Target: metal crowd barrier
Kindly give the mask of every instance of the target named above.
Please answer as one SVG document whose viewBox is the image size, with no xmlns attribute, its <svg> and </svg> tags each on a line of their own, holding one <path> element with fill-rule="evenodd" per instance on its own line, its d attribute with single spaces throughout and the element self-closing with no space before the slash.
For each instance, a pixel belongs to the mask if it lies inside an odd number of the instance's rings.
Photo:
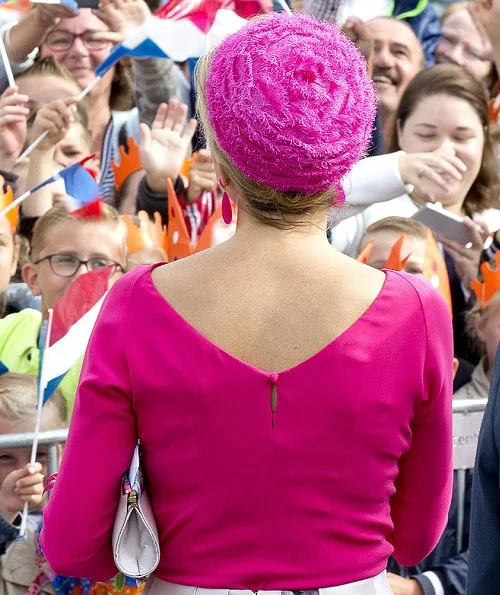
<svg viewBox="0 0 500 595">
<path fill-rule="evenodd" d="M 466 399 L 453 401 L 453 444 L 454 466 L 457 478 L 458 509 L 457 520 L 457 549 L 461 552 L 463 544 L 466 488 L 466 474 L 468 469 L 473 469 L 474 465 L 478 442 L 480 428 L 487 401 L 486 399 Z"/>
<path fill-rule="evenodd" d="M 453 446 L 454 466 L 457 476 L 458 490 L 457 548 L 460 552 L 463 544 L 465 500 L 466 492 L 466 472 L 474 467 L 475 458 L 481 424 L 487 401 L 486 399 L 476 400 L 457 400 L 453 402 Z M 57 471 L 58 463 L 58 445 L 66 441 L 68 432 L 67 428 L 39 433 L 39 445 L 48 445 L 48 470 L 49 476 Z M 31 446 L 33 439 L 33 433 L 21 433 L 0 436 L 0 448 L 6 449 L 10 448 Z"/>
<path fill-rule="evenodd" d="M 48 470 L 48 475 L 51 475 L 57 471 L 58 467 L 58 445 L 66 442 L 68 432 L 67 428 L 41 432 L 39 435 L 39 445 L 48 445 L 48 460 L 47 464 Z M 5 449 L 21 447 L 31 447 L 33 443 L 34 433 L 19 433 L 0 436 L 0 448 Z"/>
</svg>

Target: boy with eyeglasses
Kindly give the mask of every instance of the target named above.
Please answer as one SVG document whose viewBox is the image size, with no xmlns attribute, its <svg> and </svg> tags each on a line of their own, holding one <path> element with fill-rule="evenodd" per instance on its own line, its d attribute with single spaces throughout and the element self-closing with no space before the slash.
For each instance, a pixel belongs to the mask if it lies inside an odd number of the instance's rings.
<svg viewBox="0 0 500 595">
<path fill-rule="evenodd" d="M 30 261 L 23 266 L 22 275 L 33 295 L 42 297 L 41 312 L 28 308 L 0 320 L 0 359 L 10 371 L 34 375 L 38 375 L 39 359 L 39 344 L 42 321 L 47 318 L 48 312 L 65 293 L 73 281 L 80 275 L 108 266 L 116 267 L 109 283 L 113 283 L 123 272 L 126 255 L 126 233 L 116 210 L 103 203 L 100 217 L 87 218 L 73 217 L 64 203 L 58 203 L 43 215 L 35 224 L 31 248 Z M 64 377 L 59 387 L 66 402 L 69 417 L 71 413 L 80 372 L 81 360 Z"/>
</svg>

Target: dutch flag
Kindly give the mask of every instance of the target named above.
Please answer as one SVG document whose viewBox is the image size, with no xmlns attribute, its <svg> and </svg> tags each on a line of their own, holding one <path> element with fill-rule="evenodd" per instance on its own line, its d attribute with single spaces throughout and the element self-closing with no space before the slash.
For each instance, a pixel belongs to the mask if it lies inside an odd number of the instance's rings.
<svg viewBox="0 0 500 595">
<path fill-rule="evenodd" d="M 112 267 L 106 267 L 101 270 L 90 272 L 78 277 L 70 286 L 62 298 L 58 301 L 49 315 L 49 320 L 45 345 L 40 359 L 41 363 L 39 379 L 40 385 L 39 389 L 43 392 L 43 404 L 47 401 L 58 386 L 64 376 L 83 354 L 87 347 L 91 334 L 107 292 Z"/>
</svg>

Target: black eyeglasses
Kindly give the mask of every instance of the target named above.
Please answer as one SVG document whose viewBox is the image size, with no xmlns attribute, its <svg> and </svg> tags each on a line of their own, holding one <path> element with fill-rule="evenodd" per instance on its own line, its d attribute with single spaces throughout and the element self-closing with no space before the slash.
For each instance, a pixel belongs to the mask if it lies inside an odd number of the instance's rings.
<svg viewBox="0 0 500 595">
<path fill-rule="evenodd" d="M 62 277 L 73 277 L 83 264 L 86 268 L 88 272 L 90 272 L 111 266 L 114 266 L 113 274 L 118 270 L 125 273 L 123 266 L 119 263 L 105 257 L 93 257 L 87 260 L 82 260 L 75 256 L 70 254 L 60 253 L 56 253 L 44 257 L 34 262 L 34 264 L 39 264 L 48 259 L 52 272 L 56 275 Z"/>
<path fill-rule="evenodd" d="M 102 37 L 102 32 L 96 31 L 87 31 L 81 34 L 75 34 L 65 30 L 55 30 L 48 34 L 45 41 L 46 45 L 53 51 L 58 52 L 68 51 L 73 45 L 76 38 L 81 39 L 85 47 L 91 51 L 99 51 L 111 46 L 112 42 Z"/>
</svg>

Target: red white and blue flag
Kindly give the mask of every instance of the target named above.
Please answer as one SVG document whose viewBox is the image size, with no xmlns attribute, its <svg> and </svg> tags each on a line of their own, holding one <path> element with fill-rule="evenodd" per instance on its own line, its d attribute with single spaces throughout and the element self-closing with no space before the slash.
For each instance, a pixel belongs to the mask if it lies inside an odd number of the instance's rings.
<svg viewBox="0 0 500 595">
<path fill-rule="evenodd" d="M 208 50 L 218 44 L 226 36 L 240 29 L 247 22 L 233 11 L 220 8 L 221 4 L 220 0 L 198 0 L 190 4 L 175 2 L 175 6 L 170 4 L 161 8 L 158 13 L 150 18 L 123 42 L 114 47 L 107 59 L 102 62 L 96 69 L 96 73 L 100 78 L 115 64 L 122 58 L 127 56 L 145 58 L 170 58 L 177 62 L 183 62 L 191 58 L 197 58 L 206 54 Z"/>
<path fill-rule="evenodd" d="M 56 304 L 50 314 L 45 345 L 42 351 L 40 361 L 39 388 L 43 393 L 43 404 L 48 400 L 61 381 L 64 376 L 85 352 L 102 304 L 107 293 L 109 280 L 113 267 L 107 267 L 100 270 L 90 272 L 79 277 L 72 283 L 64 295 Z"/>
</svg>

